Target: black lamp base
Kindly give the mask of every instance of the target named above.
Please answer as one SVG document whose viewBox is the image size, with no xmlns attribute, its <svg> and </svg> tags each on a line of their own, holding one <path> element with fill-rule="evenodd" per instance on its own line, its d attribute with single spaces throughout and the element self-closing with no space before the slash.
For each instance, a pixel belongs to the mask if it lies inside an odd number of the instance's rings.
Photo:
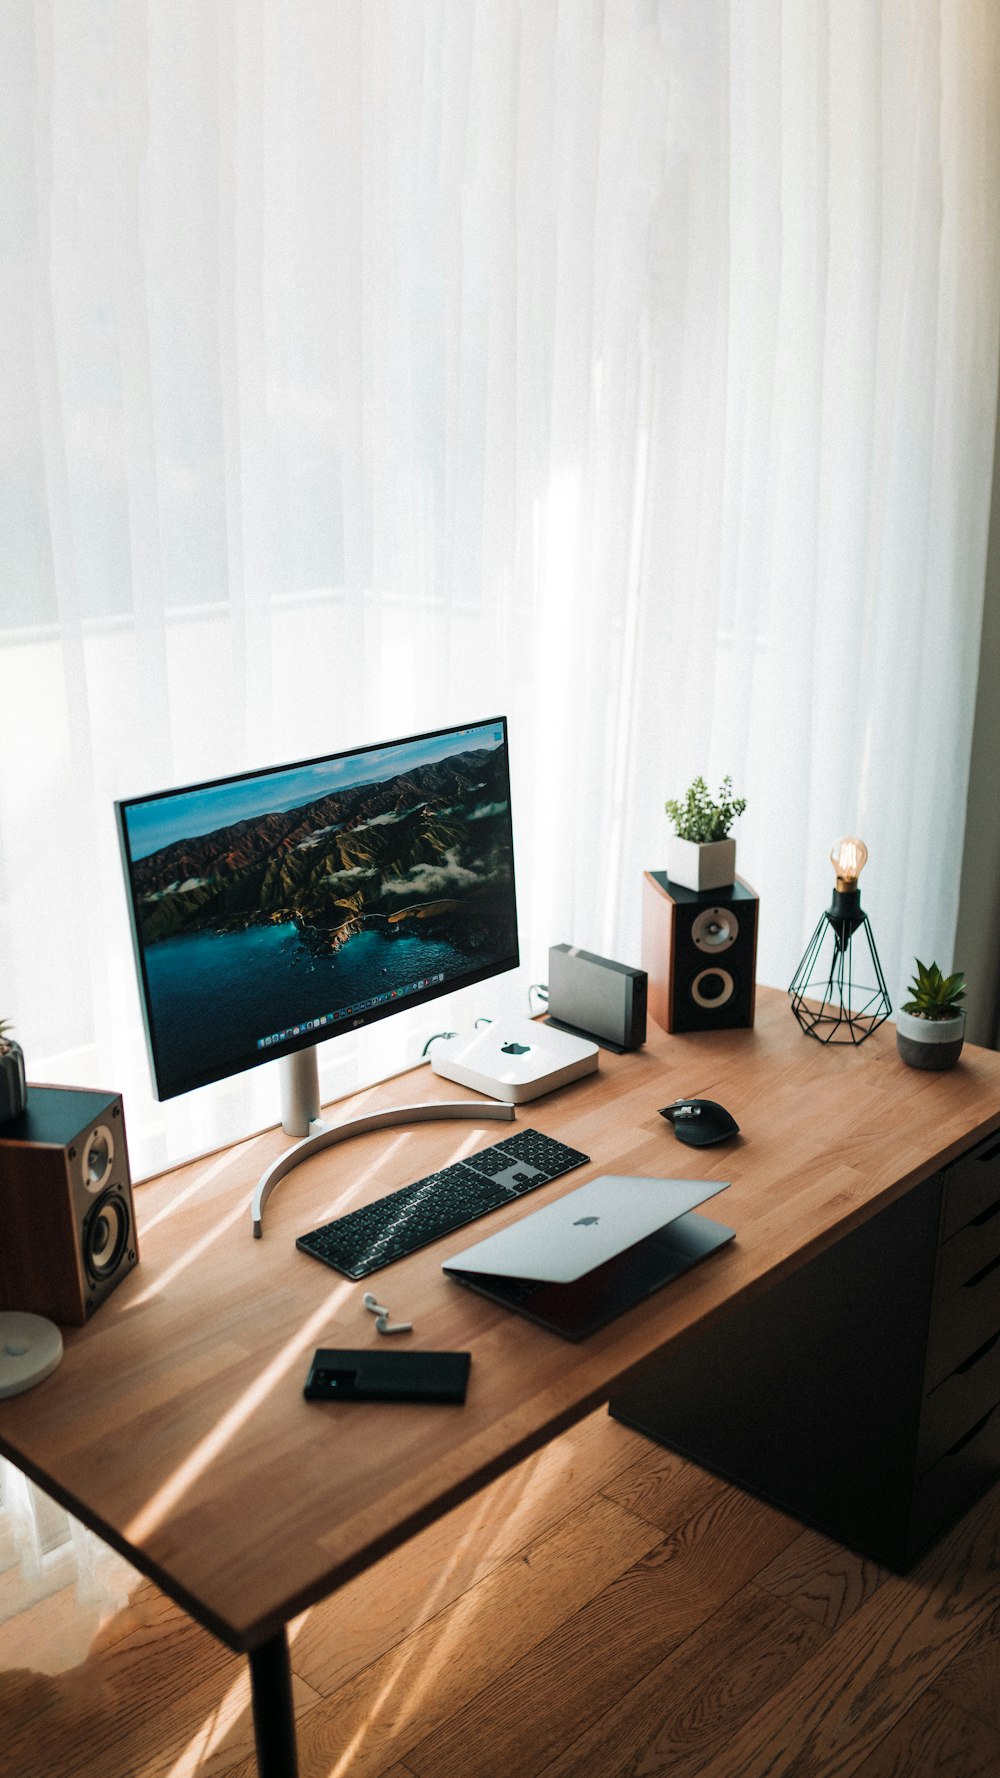
<svg viewBox="0 0 1000 1778">
<path fill-rule="evenodd" d="M 823 913 L 788 990 L 793 1013 L 805 1033 L 823 1043 L 860 1044 L 890 1015 L 892 1008 L 867 916 L 862 912 L 855 889 L 851 906 L 846 905 L 848 897 L 838 891 L 829 910 Z"/>
</svg>

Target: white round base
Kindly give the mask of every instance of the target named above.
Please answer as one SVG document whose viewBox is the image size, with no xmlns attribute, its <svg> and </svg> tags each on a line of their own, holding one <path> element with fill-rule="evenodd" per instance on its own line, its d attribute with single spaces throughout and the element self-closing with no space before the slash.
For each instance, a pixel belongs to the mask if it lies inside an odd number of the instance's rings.
<svg viewBox="0 0 1000 1778">
<path fill-rule="evenodd" d="M 63 1356 L 63 1341 L 59 1328 L 46 1318 L 27 1312 L 0 1312 L 0 1399 L 18 1394 L 34 1386 L 54 1372 Z"/>
</svg>

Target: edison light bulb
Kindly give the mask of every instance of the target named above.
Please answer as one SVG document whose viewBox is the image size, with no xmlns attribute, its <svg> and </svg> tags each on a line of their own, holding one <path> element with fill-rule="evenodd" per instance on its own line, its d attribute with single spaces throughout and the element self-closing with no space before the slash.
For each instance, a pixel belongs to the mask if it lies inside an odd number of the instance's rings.
<svg viewBox="0 0 1000 1778">
<path fill-rule="evenodd" d="M 845 837 L 836 842 L 830 853 L 830 859 L 836 873 L 836 889 L 843 892 L 857 889 L 858 878 L 868 858 L 867 848 L 861 838 Z"/>
</svg>

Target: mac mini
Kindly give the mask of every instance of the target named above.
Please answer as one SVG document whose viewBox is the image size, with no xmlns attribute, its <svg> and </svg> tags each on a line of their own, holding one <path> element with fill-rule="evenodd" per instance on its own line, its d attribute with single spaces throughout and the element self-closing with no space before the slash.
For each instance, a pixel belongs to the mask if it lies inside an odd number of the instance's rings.
<svg viewBox="0 0 1000 1778">
<path fill-rule="evenodd" d="M 471 1033 L 436 1040 L 429 1055 L 433 1069 L 439 1075 L 506 1103 L 525 1103 L 597 1070 L 600 1046 L 537 1021 L 497 1016 Z"/>
</svg>

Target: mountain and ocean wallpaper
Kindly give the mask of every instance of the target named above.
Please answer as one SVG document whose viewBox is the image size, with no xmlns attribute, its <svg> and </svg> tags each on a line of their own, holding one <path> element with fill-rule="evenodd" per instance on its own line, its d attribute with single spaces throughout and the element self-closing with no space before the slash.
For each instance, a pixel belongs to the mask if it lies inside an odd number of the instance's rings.
<svg viewBox="0 0 1000 1778">
<path fill-rule="evenodd" d="M 410 997 L 483 975 L 517 960 L 507 746 L 500 722 L 119 805 L 128 851 L 134 927 L 146 985 L 147 1009 L 159 1096 L 164 1098 L 266 1059 L 270 1050 L 299 1047 L 303 1036 L 332 1036 L 348 1021 L 380 1016 Z"/>
</svg>

